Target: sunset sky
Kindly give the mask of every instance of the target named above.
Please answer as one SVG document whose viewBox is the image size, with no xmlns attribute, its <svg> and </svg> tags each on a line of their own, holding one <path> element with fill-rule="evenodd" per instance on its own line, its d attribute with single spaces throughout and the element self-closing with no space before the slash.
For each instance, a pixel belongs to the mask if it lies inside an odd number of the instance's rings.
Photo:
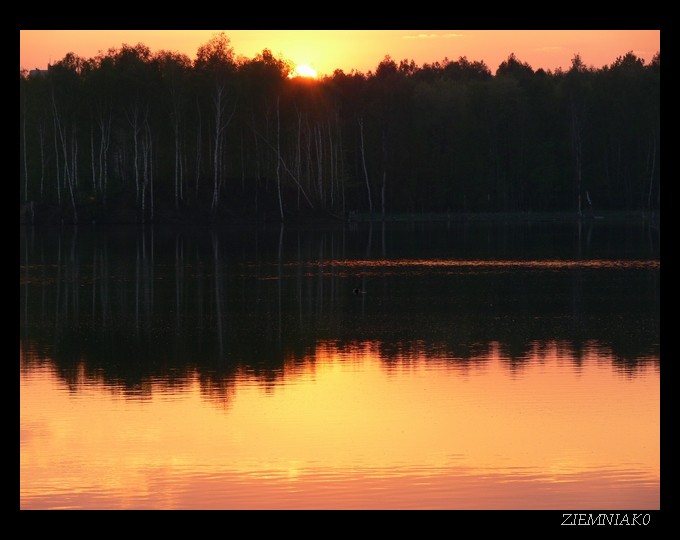
<svg viewBox="0 0 680 540">
<path fill-rule="evenodd" d="M 611 64 L 618 57 L 631 51 L 648 63 L 660 48 L 660 30 L 223 30 L 230 39 L 236 57 L 252 58 L 266 48 L 277 56 L 297 64 L 307 64 L 317 71 L 320 76 L 332 74 L 336 68 L 348 73 L 354 70 L 365 73 L 372 72 L 387 54 L 398 63 L 402 59 L 413 60 L 418 65 L 466 56 L 469 61 L 484 61 L 492 73 L 512 52 L 521 62 L 526 62 L 534 69 L 568 69 L 575 54 L 579 54 L 586 65 L 598 68 Z M 61 60 L 69 51 L 87 59 L 123 44 L 134 45 L 142 43 L 153 51 L 168 50 L 184 53 L 193 60 L 199 47 L 221 30 L 20 30 L 20 69 L 45 69 L 48 63 Z"/>
</svg>

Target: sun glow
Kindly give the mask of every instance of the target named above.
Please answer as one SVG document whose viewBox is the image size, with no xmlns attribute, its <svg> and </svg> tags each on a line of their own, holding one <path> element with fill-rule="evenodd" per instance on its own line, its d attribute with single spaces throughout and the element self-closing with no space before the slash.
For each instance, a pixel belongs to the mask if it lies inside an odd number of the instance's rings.
<svg viewBox="0 0 680 540">
<path fill-rule="evenodd" d="M 304 64 L 300 64 L 296 66 L 291 75 L 291 77 L 300 77 L 313 78 L 317 78 L 317 73 L 315 69 L 308 65 Z"/>
</svg>

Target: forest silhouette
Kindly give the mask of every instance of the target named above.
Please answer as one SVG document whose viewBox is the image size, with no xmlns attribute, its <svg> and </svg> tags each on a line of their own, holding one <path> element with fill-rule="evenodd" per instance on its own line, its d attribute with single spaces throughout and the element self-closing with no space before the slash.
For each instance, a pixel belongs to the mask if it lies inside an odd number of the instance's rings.
<svg viewBox="0 0 680 540">
<path fill-rule="evenodd" d="M 587 67 L 576 53 L 568 70 L 536 70 L 510 53 L 493 74 L 483 61 L 471 61 L 464 57 L 418 66 L 411 60 L 396 61 L 387 56 L 369 73 L 336 71 L 323 79 L 289 78 L 294 66 L 265 49 L 252 59 L 236 58 L 228 36 L 222 32 L 198 48 L 195 60 L 174 51 L 153 52 L 143 44 L 120 46 L 87 60 L 71 53 L 45 70 L 20 71 L 20 218 L 22 222 L 199 223 L 252 220 L 347 219 L 385 219 L 399 215 L 564 212 L 584 218 L 602 212 L 639 212 L 657 216 L 660 202 L 660 52 L 648 64 L 629 51 L 602 68 Z"/>
</svg>

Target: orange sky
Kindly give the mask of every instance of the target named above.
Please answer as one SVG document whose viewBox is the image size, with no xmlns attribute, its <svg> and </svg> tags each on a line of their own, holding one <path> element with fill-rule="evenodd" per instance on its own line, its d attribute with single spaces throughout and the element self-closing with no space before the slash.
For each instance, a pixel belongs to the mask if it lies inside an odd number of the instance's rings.
<svg viewBox="0 0 680 540">
<path fill-rule="evenodd" d="M 598 68 L 609 64 L 630 50 L 648 63 L 660 48 L 660 30 L 223 30 L 230 39 L 236 55 L 252 58 L 266 47 L 278 56 L 298 64 L 308 64 L 321 75 L 331 75 L 336 68 L 349 73 L 354 69 L 364 73 L 374 70 L 386 54 L 398 62 L 403 59 L 414 60 L 418 66 L 448 58 L 453 61 L 464 55 L 471 61 L 484 61 L 492 72 L 513 52 L 520 61 L 529 63 L 533 69 L 568 69 L 574 55 L 578 53 L 586 65 Z M 46 68 L 48 62 L 56 62 L 70 51 L 88 59 L 112 47 L 117 48 L 124 44 L 134 45 L 141 42 L 154 51 L 165 49 L 184 53 L 194 60 L 198 46 L 207 42 L 217 30 L 20 30 L 20 69 Z"/>
</svg>

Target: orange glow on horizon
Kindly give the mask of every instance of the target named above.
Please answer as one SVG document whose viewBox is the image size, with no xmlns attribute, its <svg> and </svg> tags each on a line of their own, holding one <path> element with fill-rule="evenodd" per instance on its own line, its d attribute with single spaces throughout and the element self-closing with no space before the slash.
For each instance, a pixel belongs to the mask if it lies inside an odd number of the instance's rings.
<svg viewBox="0 0 680 540">
<path fill-rule="evenodd" d="M 483 61 L 492 72 L 512 53 L 522 62 L 527 62 L 535 70 L 568 69 L 575 54 L 579 54 L 586 65 L 599 68 L 609 64 L 630 51 L 649 62 L 660 49 L 660 30 L 282 30 L 223 30 L 232 43 L 236 57 L 253 58 L 267 48 L 276 56 L 298 64 L 313 65 L 319 76 L 330 76 L 337 68 L 349 73 L 354 70 L 364 73 L 375 70 L 384 57 L 389 55 L 396 62 L 413 60 L 418 66 L 464 56 L 470 61 Z M 20 69 L 46 68 L 48 64 L 60 61 L 69 51 L 87 59 L 123 44 L 135 45 L 141 42 L 153 51 L 168 50 L 183 53 L 193 60 L 199 47 L 207 42 L 217 30 L 26 30 L 20 30 Z"/>
</svg>

